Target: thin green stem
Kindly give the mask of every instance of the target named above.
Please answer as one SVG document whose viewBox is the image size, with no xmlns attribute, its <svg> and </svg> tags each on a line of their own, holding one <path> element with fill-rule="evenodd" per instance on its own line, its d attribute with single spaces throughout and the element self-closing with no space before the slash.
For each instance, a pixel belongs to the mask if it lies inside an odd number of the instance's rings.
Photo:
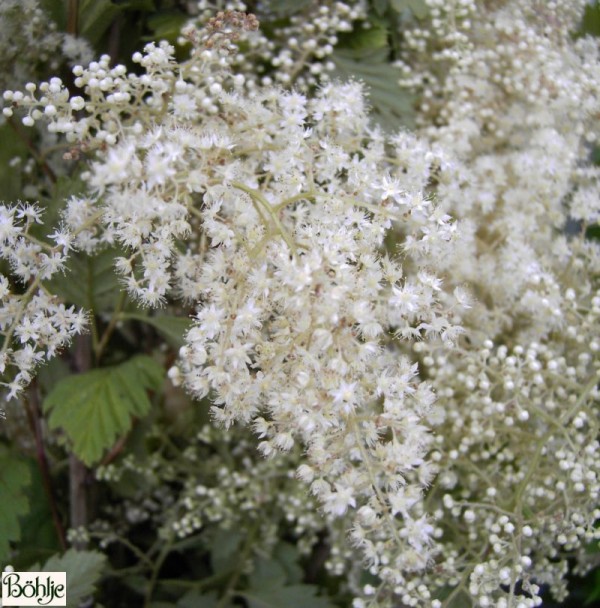
<svg viewBox="0 0 600 608">
<path fill-rule="evenodd" d="M 246 186 L 238 182 L 232 182 L 231 185 L 249 195 L 256 209 L 260 213 L 259 208 L 261 207 L 270 217 L 282 237 L 292 252 L 295 257 L 297 257 L 297 252 L 295 244 L 293 240 L 279 219 L 274 209 L 264 197 L 262 193 Z"/>
<path fill-rule="evenodd" d="M 127 299 L 127 292 L 122 291 L 116 306 L 112 314 L 110 321 L 97 345 L 94 349 L 95 358 L 97 363 L 99 362 L 106 346 L 120 319 L 121 313 Z"/>
<path fill-rule="evenodd" d="M 257 522 L 250 530 L 247 535 L 243 547 L 241 551 L 233 574 L 229 580 L 225 589 L 216 607 L 217 608 L 224 608 L 227 604 L 230 598 L 235 592 L 235 587 L 239 579 L 242 574 L 245 563 L 250 554 L 255 538 L 255 536 L 259 528 L 259 523 Z"/>
<path fill-rule="evenodd" d="M 172 546 L 172 542 L 170 539 L 163 547 L 156 560 L 153 567 L 151 577 L 148 585 L 144 605 L 145 608 L 150 608 L 153 593 L 157 582 L 161 567 L 171 551 Z"/>
<path fill-rule="evenodd" d="M 355 420 L 352 417 L 349 422 L 351 428 L 353 432 L 362 458 L 367 470 L 371 485 L 377 496 L 382 507 L 386 520 L 399 548 L 403 547 L 403 543 L 401 539 L 396 525 L 391 515 L 390 514 L 387 502 L 378 485 L 375 474 L 373 470 L 370 457 L 364 448 L 363 443 L 358 426 Z"/>
<path fill-rule="evenodd" d="M 553 428 L 540 438 L 526 474 L 519 486 L 515 495 L 514 502 L 515 508 L 522 512 L 522 498 L 525 490 L 535 472 L 543 452 L 555 431 Z M 559 418 L 558 424 L 562 426 L 580 409 L 592 390 L 595 388 L 599 380 L 598 375 L 594 374 L 593 378 L 587 384 L 577 400 L 572 407 Z"/>
<path fill-rule="evenodd" d="M 119 535 L 106 534 L 100 533 L 92 533 L 89 535 L 95 538 L 102 539 L 106 539 L 111 541 L 115 541 L 121 544 L 130 550 L 140 561 L 144 563 L 151 568 L 153 568 L 154 564 L 147 556 L 144 552 L 126 538 Z"/>
<path fill-rule="evenodd" d="M 302 192 L 283 201 L 277 205 L 273 208 L 276 213 L 280 212 L 283 209 L 291 204 L 301 200 L 309 200 L 314 198 L 318 194 L 314 191 L 307 192 Z"/>
<path fill-rule="evenodd" d="M 361 207 L 375 214 L 379 214 L 383 216 L 398 222 L 402 220 L 402 217 L 399 215 L 382 207 L 368 203 L 345 197 L 344 200 L 354 206 Z"/>
</svg>

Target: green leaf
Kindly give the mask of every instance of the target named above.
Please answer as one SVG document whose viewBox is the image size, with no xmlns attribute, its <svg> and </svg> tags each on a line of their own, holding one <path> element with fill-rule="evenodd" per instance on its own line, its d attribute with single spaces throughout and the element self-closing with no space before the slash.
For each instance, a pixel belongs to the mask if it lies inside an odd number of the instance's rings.
<svg viewBox="0 0 600 608">
<path fill-rule="evenodd" d="M 78 253 L 71 256 L 69 260 L 66 273 L 54 276 L 47 284 L 50 291 L 58 295 L 65 303 L 70 304 L 99 313 L 113 311 L 121 294 L 122 289 L 117 276 L 114 271 L 114 260 L 120 254 L 117 250 L 109 249 L 100 252 L 93 256 L 89 256 L 84 253 Z"/>
<path fill-rule="evenodd" d="M 598 224 L 587 227 L 585 234 L 586 239 L 591 240 L 600 241 L 600 224 L 599 226 Z"/>
<path fill-rule="evenodd" d="M 236 564 L 236 557 L 241 543 L 244 538 L 242 533 L 232 530 L 223 530 L 219 529 L 212 540 L 211 547 L 211 564 L 214 574 L 224 571 L 229 570 Z"/>
<path fill-rule="evenodd" d="M 92 45 L 96 45 L 112 24 L 122 8 L 108 0 L 79 0 L 79 33 L 88 40 Z"/>
<path fill-rule="evenodd" d="M 281 542 L 277 544 L 273 553 L 273 557 L 278 561 L 285 570 L 288 584 L 295 584 L 301 582 L 304 576 L 304 572 L 302 568 L 299 564 L 300 555 L 296 546 L 290 543 L 285 542 Z"/>
<path fill-rule="evenodd" d="M 52 245 L 56 245 L 53 241 L 47 238 L 47 234 L 49 233 L 48 226 L 56 226 L 61 224 L 61 213 L 66 205 L 66 201 L 72 196 L 81 194 L 85 189 L 85 185 L 78 174 L 70 175 L 58 175 L 57 179 L 48 192 L 41 197 L 40 203 L 44 210 L 44 223 L 32 226 L 31 234 L 37 238 Z"/>
<path fill-rule="evenodd" d="M 591 578 L 593 577 L 593 583 L 591 588 L 586 597 L 584 605 L 588 606 L 600 600 L 600 570 L 596 569 Z"/>
<path fill-rule="evenodd" d="M 10 161 L 16 157 L 20 157 L 22 162 L 27 158 L 27 149 L 24 143 L 16 137 L 14 132 L 8 124 L 3 124 L 0 128 L 0 200 L 7 201 L 15 201 L 22 196 L 23 187 L 22 180 L 22 171 L 15 169 L 9 165 Z"/>
<path fill-rule="evenodd" d="M 254 589 L 260 589 L 268 587 L 283 587 L 286 585 L 294 585 L 301 582 L 304 575 L 304 573 L 298 562 L 300 557 L 296 547 L 290 543 L 280 542 L 276 546 L 273 552 L 272 559 L 260 558 L 255 561 L 254 568 L 250 578 L 250 586 Z"/>
<path fill-rule="evenodd" d="M 38 0 L 41 7 L 47 14 L 50 19 L 56 23 L 60 31 L 64 31 L 66 28 L 67 15 L 68 3 L 63 0 Z"/>
<path fill-rule="evenodd" d="M 389 0 L 373 0 L 372 3 L 373 7 L 375 11 L 379 16 L 383 16 L 387 10 L 389 5 Z"/>
<path fill-rule="evenodd" d="M 147 12 L 151 12 L 156 10 L 156 6 L 154 0 L 112 0 L 114 4 L 128 10 L 131 10 Z"/>
<path fill-rule="evenodd" d="M 11 541 L 19 541 L 21 537 L 19 518 L 29 512 L 29 503 L 26 492 L 31 480 L 29 467 L 25 462 L 16 459 L 5 446 L 0 446 L 0 561 L 8 560 Z"/>
<path fill-rule="evenodd" d="M 121 577 L 121 582 L 138 595 L 145 596 L 147 592 L 149 584 L 149 580 L 147 577 L 139 575 L 132 575 Z"/>
<path fill-rule="evenodd" d="M 579 33 L 581 35 L 585 35 L 600 36 L 600 4 L 595 3 L 593 4 L 587 4 Z"/>
<path fill-rule="evenodd" d="M 275 560 L 263 559 L 256 560 L 253 571 L 251 575 L 251 587 L 255 589 L 282 587 L 286 584 L 287 578 L 286 572 L 282 565 Z"/>
<path fill-rule="evenodd" d="M 311 0 L 276 0 L 269 3 L 269 9 L 276 15 L 281 18 L 290 16 L 303 10 L 311 5 Z"/>
<path fill-rule="evenodd" d="M 74 549 L 70 549 L 62 556 L 55 555 L 50 558 L 39 571 L 48 572 L 66 572 L 67 584 L 67 606 L 77 608 L 82 600 L 94 593 L 96 584 L 99 580 L 106 563 L 106 557 L 101 553 L 94 551 L 78 551 Z M 29 571 L 38 571 L 36 566 Z"/>
<path fill-rule="evenodd" d="M 169 315 L 151 316 L 147 316 L 132 313 L 123 315 L 123 319 L 131 319 L 146 323 L 152 326 L 165 337 L 168 342 L 175 347 L 181 347 L 185 342 L 184 337 L 186 333 L 192 326 L 192 321 L 191 319 Z"/>
<path fill-rule="evenodd" d="M 152 31 L 152 35 L 143 37 L 143 40 L 160 40 L 164 39 L 174 43 L 180 35 L 182 27 L 186 24 L 189 19 L 187 15 L 174 11 L 166 11 L 164 12 L 159 12 L 149 17 L 147 22 L 148 28 Z"/>
<path fill-rule="evenodd" d="M 393 131 L 403 127 L 414 127 L 414 110 L 413 106 L 414 98 L 411 93 L 400 88 L 398 83 L 400 74 L 389 62 L 386 49 L 381 49 L 365 54 L 350 50 L 340 49 L 334 52 L 332 58 L 336 65 L 336 73 L 343 81 L 353 77 L 364 82 L 370 95 L 373 116 L 386 130 Z"/>
<path fill-rule="evenodd" d="M 294 585 L 289 587 L 253 589 L 239 593 L 248 602 L 249 608 L 305 608 L 309 606 L 312 608 L 335 608 L 327 597 L 319 597 L 316 595 L 318 588 L 313 585 Z"/>
<path fill-rule="evenodd" d="M 20 519 L 21 531 L 21 536 L 18 548 L 18 558 L 11 561 L 16 570 L 20 570 L 19 564 L 26 564 L 25 569 L 34 561 L 43 560 L 53 553 L 60 551 L 60 546 L 56 528 L 53 523 L 51 510 L 47 495 L 44 488 L 44 482 L 38 464 L 31 458 L 28 463 L 31 480 L 27 493 L 30 508 L 28 513 Z"/>
<path fill-rule="evenodd" d="M 428 7 L 424 0 L 390 0 L 390 4 L 395 11 L 399 13 L 409 10 L 413 13 L 416 18 L 423 19 L 428 16 Z"/>
<path fill-rule="evenodd" d="M 290 584 L 286 586 L 286 582 L 294 583 L 303 576 L 301 569 L 299 578 L 296 571 L 298 556 L 296 548 L 286 543 L 280 543 L 276 548 L 272 559 L 257 559 L 254 570 L 250 576 L 250 589 L 241 594 L 247 601 L 250 608 L 303 608 L 309 606 L 316 608 L 332 608 L 333 606 L 328 598 L 317 596 L 318 587 L 313 585 L 297 584 Z"/>
<path fill-rule="evenodd" d="M 120 365 L 94 370 L 82 374 L 72 375 L 58 382 L 44 402 L 43 408 L 46 413 L 50 413 L 48 421 L 51 428 L 62 427 L 72 443 L 75 454 L 87 465 L 91 465 L 99 460 L 105 450 L 113 445 L 118 437 L 130 430 L 132 416 L 142 417 L 152 408 L 146 390 L 159 390 L 163 380 L 163 369 L 149 356 L 137 356 Z"/>
<path fill-rule="evenodd" d="M 218 597 L 216 593 L 212 592 L 206 595 L 197 590 L 190 590 L 182 597 L 181 597 L 177 603 L 177 608 L 216 608 L 218 605 Z"/>
<path fill-rule="evenodd" d="M 383 23 L 371 23 L 369 28 L 356 30 L 344 36 L 340 36 L 340 42 L 338 48 L 346 48 L 366 52 L 374 51 L 378 49 L 386 48 L 388 44 L 388 32 L 386 27 Z"/>
</svg>

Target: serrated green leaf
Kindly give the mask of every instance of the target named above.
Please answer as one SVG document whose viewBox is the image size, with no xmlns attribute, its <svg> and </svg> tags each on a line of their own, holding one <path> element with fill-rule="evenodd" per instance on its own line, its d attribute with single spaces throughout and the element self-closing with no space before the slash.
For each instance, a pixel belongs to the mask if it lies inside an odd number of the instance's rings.
<svg viewBox="0 0 600 608">
<path fill-rule="evenodd" d="M 149 356 L 137 356 L 120 365 L 70 376 L 58 382 L 45 400 L 43 406 L 44 412 L 50 414 L 48 422 L 52 429 L 62 427 L 72 443 L 74 452 L 86 465 L 91 465 L 99 460 L 105 450 L 113 445 L 118 437 L 130 430 L 132 416 L 144 416 L 150 409 L 151 405 L 146 390 L 158 390 L 163 380 L 163 369 Z"/>
<path fill-rule="evenodd" d="M 401 13 L 409 9 L 417 19 L 424 19 L 428 14 L 429 10 L 427 4 L 422 0 L 390 0 L 390 5 L 396 12 Z"/>
<path fill-rule="evenodd" d="M 95 587 L 100 578 L 106 562 L 106 557 L 101 553 L 94 551 L 78 551 L 70 548 L 63 556 L 54 555 L 44 565 L 40 571 L 45 572 L 66 572 L 67 584 L 67 607 L 77 608 L 82 600 L 95 592 Z M 36 571 L 33 567 L 30 571 Z"/>
<path fill-rule="evenodd" d="M 373 117 L 388 131 L 393 131 L 403 127 L 413 127 L 415 114 L 413 106 L 414 97 L 411 93 L 399 87 L 399 71 L 389 63 L 386 49 L 379 50 L 364 54 L 347 49 L 339 49 L 333 53 L 332 58 L 336 65 L 336 74 L 343 80 L 355 78 L 365 83 L 369 94 Z"/>
<path fill-rule="evenodd" d="M 56 275 L 47 284 L 50 291 L 58 295 L 65 303 L 70 304 L 99 313 L 114 310 L 122 290 L 114 270 L 114 262 L 119 253 L 114 248 L 99 252 L 93 256 L 89 256 L 84 253 L 77 253 L 71 256 L 67 265 L 67 273 Z"/>
<path fill-rule="evenodd" d="M 187 318 L 168 315 L 152 316 L 148 316 L 137 314 L 125 314 L 122 318 L 127 319 L 135 320 L 146 323 L 154 327 L 158 332 L 162 334 L 171 345 L 175 347 L 181 347 L 185 342 L 184 337 L 187 332 L 192 326 L 192 320 Z"/>
<path fill-rule="evenodd" d="M 294 585 L 287 587 L 254 589 L 240 593 L 248 603 L 250 608 L 305 608 L 309 606 L 312 608 L 335 608 L 328 598 L 316 596 L 318 588 L 313 585 Z"/>
<path fill-rule="evenodd" d="M 26 491 L 31 479 L 28 465 L 24 462 L 16 459 L 5 446 L 0 446 L 0 562 L 9 558 L 10 542 L 20 540 L 21 534 L 19 518 L 29 512 L 29 502 L 26 495 Z"/>
</svg>

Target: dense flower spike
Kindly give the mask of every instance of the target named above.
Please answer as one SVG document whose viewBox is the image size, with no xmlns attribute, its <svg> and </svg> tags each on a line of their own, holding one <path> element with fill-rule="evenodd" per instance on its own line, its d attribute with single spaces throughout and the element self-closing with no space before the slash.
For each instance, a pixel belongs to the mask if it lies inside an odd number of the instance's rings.
<svg viewBox="0 0 600 608">
<path fill-rule="evenodd" d="M 93 198 L 71 198 L 62 214 L 71 246 L 91 251 L 105 243 L 119 243 L 127 253 L 116 264 L 129 292 L 147 306 L 161 304 L 172 286 L 184 299 L 200 302 L 195 324 L 181 353 L 180 370 L 171 371 L 195 396 L 214 399 L 214 417 L 227 426 L 236 421 L 251 423 L 262 438 L 261 452 L 288 451 L 297 442 L 307 447 L 307 461 L 297 472 L 323 504 L 324 512 L 336 517 L 355 511 L 352 540 L 361 547 L 374 573 L 394 585 L 403 584 L 405 572 L 421 570 L 428 565 L 432 528 L 420 507 L 420 496 L 435 472 L 425 458 L 431 442 L 426 423 L 435 395 L 417 376 L 419 368 L 408 358 L 407 342 L 428 338 L 452 346 L 460 332 L 461 302 L 442 292 L 442 281 L 431 271 L 453 245 L 457 227 L 423 193 L 433 172 L 443 170 L 443 157 L 431 154 L 408 135 L 401 134 L 389 141 L 369 124 L 360 85 L 325 85 L 313 99 L 269 87 L 247 96 L 223 61 L 235 29 L 255 29 L 252 19 L 228 13 L 214 18 L 205 34 L 189 37 L 198 44 L 187 64 L 177 65 L 170 46 L 150 44 L 133 58 L 146 70 L 141 76 L 126 73 L 122 65 L 110 68 L 108 58 L 74 71 L 85 96 L 70 95 L 58 78 L 41 85 L 39 99 L 30 86 L 26 95 L 9 91 L 4 98 L 27 111 L 28 122 L 46 117 L 53 131 L 65 133 L 76 151 L 97 150 L 84 179 Z M 383 254 L 384 238 L 393 226 L 405 240 L 405 260 Z M 413 146 L 425 156 L 405 173 L 395 155 Z"/>
<path fill-rule="evenodd" d="M 455 176 L 435 185 L 444 210 L 461 220 L 461 238 L 447 262 L 450 283 L 471 285 L 475 298 L 464 322 L 472 343 L 447 356 L 421 343 L 422 370 L 437 391 L 442 415 L 432 457 L 446 463 L 426 501 L 444 530 L 439 567 L 445 576 L 427 583 L 430 589 L 452 576 L 482 606 L 539 606 L 541 585 L 545 583 L 559 600 L 566 596 L 567 558 L 576 556 L 583 572 L 590 564 L 583 547 L 596 537 L 599 465 L 597 447 L 599 360 L 598 300 L 600 258 L 597 243 L 585 239 L 586 228 L 598 221 L 598 168 L 589 164 L 591 146 L 596 140 L 599 91 L 597 40 L 571 37 L 585 3 L 512 0 L 478 13 L 471 10 L 462 41 L 438 59 L 451 60 L 451 69 L 427 74 L 420 119 L 424 137 L 456 152 Z M 464 538 L 488 554 L 464 556 Z M 412 56 L 412 74 L 426 76 Z M 439 40 L 440 31 L 420 39 Z"/>
<path fill-rule="evenodd" d="M 375 133 L 370 144 L 359 86 L 326 86 L 311 103 L 299 94 L 258 95 L 250 102 L 235 96 L 222 96 L 223 110 L 238 127 L 235 151 L 246 153 L 248 159 L 237 164 L 234 179 L 207 188 L 201 210 L 203 226 L 212 246 L 198 280 L 202 305 L 181 355 L 184 384 L 197 396 L 215 395 L 214 416 L 227 425 L 239 420 L 252 423 L 264 440 L 259 447 L 265 455 L 289 450 L 297 440 L 307 446 L 307 462 L 298 472 L 324 504 L 325 512 L 340 516 L 362 504 L 362 515 L 354 523 L 353 540 L 363 547 L 376 572 L 400 585 L 403 570 L 425 567 L 431 527 L 413 511 L 422 485 L 429 483 L 433 470 L 424 460 L 430 441 L 425 423 L 434 398 L 428 386 L 417 381 L 417 368 L 402 353 L 402 347 L 389 348 L 389 331 L 416 336 L 436 336 L 450 344 L 461 331 L 455 322 L 461 306 L 451 313 L 439 297 L 441 281 L 427 270 L 452 239 L 455 227 L 419 194 L 425 182 L 403 178 L 384 158 L 384 140 Z M 404 275 L 402 266 L 378 253 L 393 222 L 414 240 L 410 274 Z M 391 178 L 382 169 L 393 172 L 405 189 L 392 198 L 385 193 Z M 398 533 L 397 514 L 407 520 L 407 538 Z M 264 150 L 256 150 L 254 139 L 260 123 Z M 366 158 L 352 148 L 358 140 L 365 148 Z M 254 177 L 262 167 L 271 178 L 266 181 Z"/>
</svg>

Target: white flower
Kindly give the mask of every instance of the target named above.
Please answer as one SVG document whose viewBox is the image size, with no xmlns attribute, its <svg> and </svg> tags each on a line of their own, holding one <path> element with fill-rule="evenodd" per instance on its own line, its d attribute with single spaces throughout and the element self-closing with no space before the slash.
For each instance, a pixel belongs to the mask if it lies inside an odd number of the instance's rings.
<svg viewBox="0 0 600 608">
<path fill-rule="evenodd" d="M 350 487 L 345 487 L 338 483 L 335 483 L 335 492 L 330 492 L 325 499 L 324 506 L 324 511 L 338 517 L 344 515 L 348 508 L 356 506 L 356 501 L 353 495 L 354 490 Z"/>
</svg>

